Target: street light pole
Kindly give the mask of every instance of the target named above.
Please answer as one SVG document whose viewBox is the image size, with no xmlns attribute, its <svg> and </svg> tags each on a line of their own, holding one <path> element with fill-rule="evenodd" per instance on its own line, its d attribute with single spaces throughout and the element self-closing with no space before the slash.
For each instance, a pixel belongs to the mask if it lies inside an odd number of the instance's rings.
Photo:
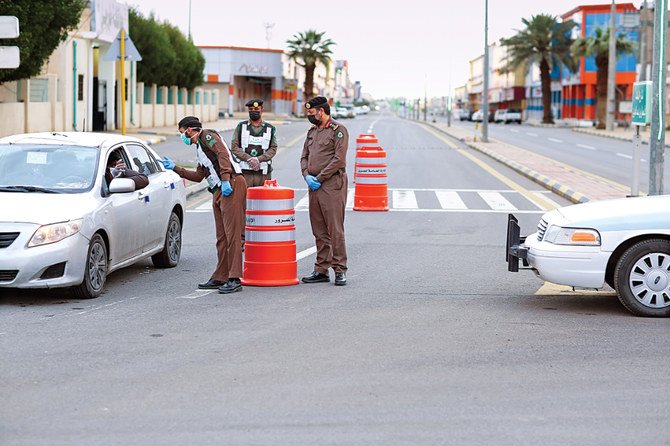
<svg viewBox="0 0 670 446">
<path fill-rule="evenodd" d="M 640 64 L 640 72 L 638 77 L 638 81 L 646 81 L 646 69 L 647 61 L 646 63 L 647 43 L 647 16 L 648 14 L 647 1 L 645 0 L 644 1 L 641 8 L 640 16 L 645 16 L 640 18 L 640 58 L 639 56 Z"/>
<path fill-rule="evenodd" d="M 616 66 L 616 27 L 615 23 L 616 9 L 616 5 L 615 0 L 612 0 L 610 15 L 609 37 L 608 72 L 607 95 L 607 104 L 606 127 L 608 131 L 614 130 L 615 106 Z"/>
<path fill-rule="evenodd" d="M 191 0 L 189 0 L 189 6 L 188 25 L 188 36 L 190 41 L 192 42 L 191 27 Z"/>
<path fill-rule="evenodd" d="M 485 0 L 485 15 L 484 38 L 485 47 L 484 50 L 484 62 L 483 85 L 483 92 L 482 129 L 482 142 L 488 142 L 488 117 L 489 109 L 488 100 L 489 80 L 488 76 L 489 70 L 489 60 L 488 37 L 488 0 Z"/>
<path fill-rule="evenodd" d="M 663 187 L 665 128 L 666 78 L 666 46 L 667 12 L 668 0 L 657 0 L 655 4 L 654 17 L 654 32 L 652 66 L 652 94 L 650 146 L 649 195 L 663 195 Z"/>
</svg>

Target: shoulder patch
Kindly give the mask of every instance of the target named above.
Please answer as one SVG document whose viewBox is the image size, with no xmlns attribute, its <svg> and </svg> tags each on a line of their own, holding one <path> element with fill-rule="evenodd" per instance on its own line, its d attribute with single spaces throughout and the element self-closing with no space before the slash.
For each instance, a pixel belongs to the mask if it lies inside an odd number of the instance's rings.
<svg viewBox="0 0 670 446">
<path fill-rule="evenodd" d="M 205 139 L 209 141 L 210 140 L 212 139 L 212 135 L 210 134 L 206 134 L 205 137 Z"/>
<path fill-rule="evenodd" d="M 344 135 L 342 131 L 338 131 L 336 135 L 338 139 L 339 137 L 340 139 L 343 138 Z"/>
</svg>

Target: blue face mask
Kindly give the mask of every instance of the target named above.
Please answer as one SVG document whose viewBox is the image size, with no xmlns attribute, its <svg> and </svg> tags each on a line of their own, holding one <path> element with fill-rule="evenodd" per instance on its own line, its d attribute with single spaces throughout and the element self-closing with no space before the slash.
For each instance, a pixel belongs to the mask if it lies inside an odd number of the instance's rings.
<svg viewBox="0 0 670 446">
<path fill-rule="evenodd" d="M 188 145 L 192 145 L 191 138 L 190 138 L 185 135 L 185 133 L 180 133 L 180 136 L 184 144 Z"/>
</svg>

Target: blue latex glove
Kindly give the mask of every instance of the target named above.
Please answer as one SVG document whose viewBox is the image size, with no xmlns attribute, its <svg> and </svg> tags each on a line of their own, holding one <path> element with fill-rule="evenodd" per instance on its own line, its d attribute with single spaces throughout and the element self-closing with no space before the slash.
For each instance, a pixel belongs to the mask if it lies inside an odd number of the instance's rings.
<svg viewBox="0 0 670 446">
<path fill-rule="evenodd" d="M 175 164 L 169 157 L 165 156 L 164 157 L 163 159 L 158 159 L 157 161 L 161 162 L 166 169 L 172 170 L 175 168 Z"/>
<path fill-rule="evenodd" d="M 227 181 L 222 181 L 221 185 L 221 189 L 222 195 L 227 197 L 228 196 L 232 194 L 233 190 L 231 186 L 230 181 L 226 180 Z"/>
<path fill-rule="evenodd" d="M 314 191 L 320 188 L 321 184 L 317 179 L 316 177 L 311 175 L 307 175 L 306 177 L 305 175 L 305 180 L 310 190 Z"/>
</svg>

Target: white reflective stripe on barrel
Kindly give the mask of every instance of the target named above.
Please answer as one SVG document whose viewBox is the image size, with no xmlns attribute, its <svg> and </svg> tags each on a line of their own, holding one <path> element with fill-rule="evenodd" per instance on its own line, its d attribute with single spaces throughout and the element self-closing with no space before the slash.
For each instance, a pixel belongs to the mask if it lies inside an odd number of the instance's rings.
<svg viewBox="0 0 670 446">
<path fill-rule="evenodd" d="M 245 242 L 274 242 L 295 241 L 295 230 L 275 231 L 267 231 L 249 230 L 245 230 Z"/>
<path fill-rule="evenodd" d="M 290 226 L 294 225 L 295 221 L 295 213 L 285 214 L 261 215 L 246 215 L 246 225 L 249 226 L 274 226 L 272 227 Z"/>
<path fill-rule="evenodd" d="M 367 174 L 387 175 L 386 167 L 369 167 L 359 166 L 357 167 L 356 168 L 356 175 Z"/>
<path fill-rule="evenodd" d="M 247 199 L 247 210 L 272 210 L 276 211 L 289 210 L 294 209 L 294 199 Z"/>
<path fill-rule="evenodd" d="M 385 176 L 378 177 L 362 176 L 357 176 L 355 181 L 359 184 L 387 184 L 387 177 Z"/>
<path fill-rule="evenodd" d="M 386 164 L 386 160 L 385 157 L 381 158 L 367 158 L 357 157 L 355 163 L 361 165 L 382 165 Z"/>
</svg>

